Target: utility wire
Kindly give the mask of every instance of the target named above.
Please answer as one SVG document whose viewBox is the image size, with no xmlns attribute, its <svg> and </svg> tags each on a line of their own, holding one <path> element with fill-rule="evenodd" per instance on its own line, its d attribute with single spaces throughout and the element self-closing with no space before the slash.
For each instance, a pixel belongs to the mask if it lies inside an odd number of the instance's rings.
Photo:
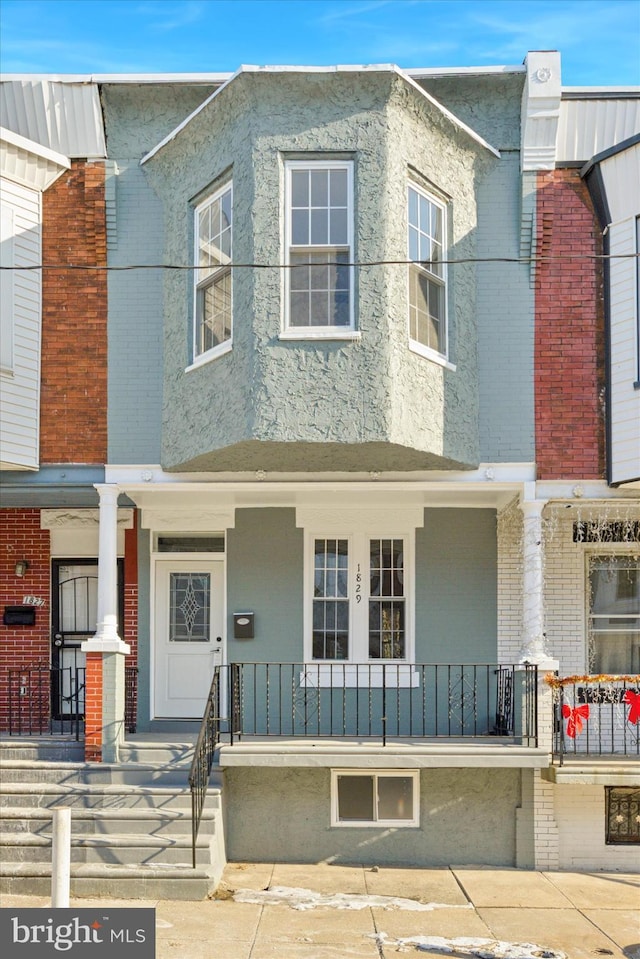
<svg viewBox="0 0 640 959">
<path fill-rule="evenodd" d="M 43 271 L 47 270 L 66 271 L 98 271 L 117 272 L 135 270 L 165 270 L 186 271 L 209 270 L 213 272 L 230 269 L 281 270 L 294 270 L 316 265 L 337 267 L 362 268 L 397 265 L 402 266 L 413 265 L 431 267 L 430 261 L 416 261 L 404 260 L 381 260 L 354 262 L 325 261 L 319 264 L 311 263 L 294 264 L 272 263 L 233 263 L 205 266 L 186 264 L 139 264 L 117 265 L 73 264 L 55 264 L 51 263 L 23 266 L 0 266 L 1 271 Z M 614 254 L 564 254 L 555 256 L 505 257 L 475 257 L 437 260 L 436 266 L 447 265 L 493 263 L 511 263 L 516 264 L 545 263 L 577 261 L 605 261 L 631 259 L 639 259 L 640 253 Z"/>
</svg>

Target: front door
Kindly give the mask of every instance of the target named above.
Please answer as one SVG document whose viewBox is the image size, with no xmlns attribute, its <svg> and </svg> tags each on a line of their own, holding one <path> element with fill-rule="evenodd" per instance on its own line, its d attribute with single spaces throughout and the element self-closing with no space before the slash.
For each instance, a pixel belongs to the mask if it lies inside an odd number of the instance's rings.
<svg viewBox="0 0 640 959">
<path fill-rule="evenodd" d="M 174 560 L 156 562 L 155 587 L 155 671 L 154 718 L 200 719 L 203 714 L 214 668 L 223 662 L 224 586 L 224 565 L 222 561 Z"/>
<path fill-rule="evenodd" d="M 72 562 L 64 561 L 53 561 L 52 652 L 52 710 L 55 719 L 84 715 L 84 678 L 85 656 L 80 647 L 82 642 L 95 633 L 97 610 L 97 561 Z"/>
</svg>

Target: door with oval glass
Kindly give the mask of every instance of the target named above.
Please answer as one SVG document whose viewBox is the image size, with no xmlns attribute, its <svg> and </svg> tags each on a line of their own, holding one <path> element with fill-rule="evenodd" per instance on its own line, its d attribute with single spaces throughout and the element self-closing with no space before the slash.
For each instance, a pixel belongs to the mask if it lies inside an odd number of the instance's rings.
<svg viewBox="0 0 640 959">
<path fill-rule="evenodd" d="M 218 561 L 183 560 L 157 561 L 155 573 L 155 619 L 154 718 L 200 719 L 203 714 L 214 668 L 224 662 L 224 565 L 222 560 Z"/>
</svg>

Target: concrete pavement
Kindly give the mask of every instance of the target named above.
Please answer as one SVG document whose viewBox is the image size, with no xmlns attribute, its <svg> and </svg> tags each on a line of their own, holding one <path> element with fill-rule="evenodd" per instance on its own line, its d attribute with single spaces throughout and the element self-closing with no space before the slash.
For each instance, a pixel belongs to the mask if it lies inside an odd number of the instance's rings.
<svg viewBox="0 0 640 959">
<path fill-rule="evenodd" d="M 71 906 L 155 906 L 157 923 L 157 959 L 393 959 L 400 954 L 420 956 L 480 956 L 513 959 L 565 956 L 569 959 L 593 959 L 607 955 L 619 959 L 640 959 L 640 874 L 539 872 L 473 867 L 402 869 L 311 864 L 228 864 L 219 898 L 202 902 L 123 900 L 71 900 Z M 47 898 L 4 895 L 0 906 L 49 906 Z M 538 948 L 517 947 L 525 942 Z"/>
</svg>

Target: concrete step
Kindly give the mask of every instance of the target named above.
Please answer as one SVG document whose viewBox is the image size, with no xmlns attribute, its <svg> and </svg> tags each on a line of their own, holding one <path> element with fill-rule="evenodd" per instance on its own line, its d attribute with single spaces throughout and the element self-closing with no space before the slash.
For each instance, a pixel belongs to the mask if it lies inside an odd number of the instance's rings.
<svg viewBox="0 0 640 959">
<path fill-rule="evenodd" d="M 192 860 L 191 835 L 176 835 L 150 836 L 112 833 L 108 835 L 72 835 L 69 860 L 73 863 L 96 863 L 100 862 L 123 865 L 150 864 L 175 865 L 189 865 Z M 51 861 L 51 836 L 29 833 L 0 833 L 0 860 L 4 863 L 14 862 L 47 863 Z M 196 861 L 205 868 L 211 863 L 211 836 L 199 834 L 196 845 Z"/>
<path fill-rule="evenodd" d="M 125 763 L 134 762 L 160 764 L 164 765 L 168 763 L 184 763 L 190 766 L 193 757 L 195 740 L 195 735 L 192 741 L 160 742 L 152 740 L 127 740 L 119 748 L 119 761 Z"/>
<path fill-rule="evenodd" d="M 72 814 L 72 831 L 74 835 L 109 835 L 113 833 L 136 835 L 142 833 L 155 836 L 162 836 L 166 834 L 191 836 L 191 809 L 115 808 L 106 809 L 75 807 Z M 22 834 L 27 833 L 51 835 L 53 808 L 37 808 L 0 806 L 0 830 L 5 833 Z M 220 794 L 208 794 L 199 829 L 200 835 L 208 835 L 214 832 L 220 813 Z"/>
<path fill-rule="evenodd" d="M 45 736 L 41 737 L 10 737 L 3 735 L 0 739 L 0 757 L 4 760 L 16 759 L 38 761 L 84 761 L 84 742 L 68 737 Z"/>
<path fill-rule="evenodd" d="M 165 785 L 185 786 L 188 782 L 190 764 L 178 762 L 172 764 L 158 765 L 150 763 L 132 762 L 113 764 L 102 763 L 37 761 L 14 759 L 10 761 L 3 759 L 0 763 L 0 781 L 3 785 L 11 783 L 90 784 Z"/>
<path fill-rule="evenodd" d="M 103 808 L 191 809 L 191 794 L 187 787 L 183 788 L 112 785 L 99 786 L 88 784 L 64 785 L 66 784 L 6 783 L 0 790 L 0 805 L 18 807 L 32 807 L 69 806 L 73 809 L 80 808 Z"/>
<path fill-rule="evenodd" d="M 71 863 L 71 896 L 86 898 L 102 898 L 194 900 L 202 900 L 215 890 L 222 870 L 216 867 L 194 869 L 189 865 L 117 865 L 101 863 Z M 19 863 L 0 863 L 0 894 L 44 896 L 49 896 L 51 891 L 51 864 Z"/>
</svg>

